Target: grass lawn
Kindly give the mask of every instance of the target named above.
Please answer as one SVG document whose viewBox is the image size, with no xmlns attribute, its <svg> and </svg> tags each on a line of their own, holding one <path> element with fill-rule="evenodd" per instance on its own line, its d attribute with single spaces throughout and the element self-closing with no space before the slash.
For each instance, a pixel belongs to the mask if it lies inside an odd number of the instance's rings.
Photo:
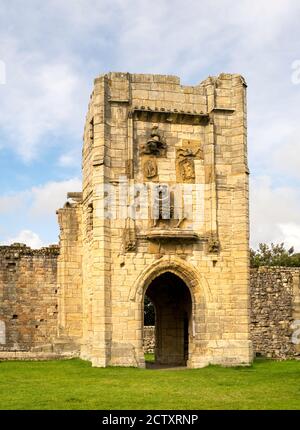
<svg viewBox="0 0 300 430">
<path fill-rule="evenodd" d="M 214 365 L 203 369 L 179 370 L 157 370 L 126 368 L 92 368 L 89 362 L 74 359 L 66 361 L 24 362 L 0 362 L 0 409 L 300 409 L 300 361 L 288 361 L 282 362 L 259 360 L 250 367 L 223 368 Z"/>
</svg>

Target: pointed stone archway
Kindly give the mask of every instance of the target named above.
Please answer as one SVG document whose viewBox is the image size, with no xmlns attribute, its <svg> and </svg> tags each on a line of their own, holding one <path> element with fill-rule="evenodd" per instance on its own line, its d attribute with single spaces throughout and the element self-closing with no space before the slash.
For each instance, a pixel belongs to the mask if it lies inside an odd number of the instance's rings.
<svg viewBox="0 0 300 430">
<path fill-rule="evenodd" d="M 205 335 L 206 327 L 205 323 L 207 306 L 212 297 L 205 275 L 199 273 L 195 266 L 175 256 L 164 256 L 146 268 L 135 281 L 130 291 L 129 299 L 137 305 L 136 309 L 141 316 L 140 323 L 141 336 L 136 353 L 139 366 L 144 367 L 145 363 L 143 349 L 144 307 L 144 298 L 147 291 L 150 299 L 155 302 L 157 308 L 157 334 L 158 344 L 156 352 L 157 361 L 170 365 L 177 363 L 191 367 L 201 367 L 207 364 L 207 360 L 205 347 L 207 342 L 203 340 Z M 172 330 L 176 337 L 175 344 L 183 346 L 181 342 L 185 343 L 184 354 L 175 352 L 177 347 L 166 337 L 171 336 Z M 167 320 L 175 317 L 179 325 L 168 326 Z M 164 294 L 164 306 L 158 304 L 161 290 Z M 178 303 L 183 301 L 183 305 L 177 306 L 176 312 L 176 299 Z M 170 352 L 171 358 L 166 357 Z M 164 284 L 166 288 L 162 289 Z"/>
<path fill-rule="evenodd" d="M 155 329 L 155 336 L 156 340 L 155 349 L 155 365 L 186 366 L 189 356 L 190 337 L 192 334 L 192 298 L 189 289 L 183 280 L 178 276 L 171 272 L 167 271 L 156 278 L 152 281 L 145 291 L 145 295 L 152 301 L 155 307 L 156 318 Z"/>
</svg>

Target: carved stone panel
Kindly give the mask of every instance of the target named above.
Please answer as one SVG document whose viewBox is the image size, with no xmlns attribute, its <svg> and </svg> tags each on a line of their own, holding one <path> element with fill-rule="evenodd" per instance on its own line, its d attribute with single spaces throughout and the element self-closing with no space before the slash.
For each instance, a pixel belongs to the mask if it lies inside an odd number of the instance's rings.
<svg viewBox="0 0 300 430">
<path fill-rule="evenodd" d="M 216 234 L 211 234 L 213 235 L 209 236 L 207 246 L 208 253 L 214 253 L 216 254 L 220 252 L 220 243 L 218 238 Z"/>
<path fill-rule="evenodd" d="M 195 178 L 195 174 L 194 161 L 192 158 L 183 158 L 178 162 L 180 174 L 183 181 L 184 182 L 194 182 Z"/>
<path fill-rule="evenodd" d="M 147 155 L 158 156 L 158 157 L 166 155 L 166 151 L 167 147 L 165 142 L 163 136 L 162 132 L 158 129 L 158 126 L 153 126 L 149 136 L 148 137 L 145 143 L 141 145 L 140 150 L 140 154 L 143 155 Z"/>
<path fill-rule="evenodd" d="M 145 180 L 155 180 L 155 179 L 157 176 L 157 163 L 155 158 L 153 157 L 143 157 L 143 172 Z"/>
<path fill-rule="evenodd" d="M 200 140 L 193 140 L 183 139 L 182 142 L 182 146 L 176 149 L 176 172 L 177 182 L 191 183 L 195 183 L 195 172 L 194 159 L 204 159 L 203 147 Z"/>
</svg>

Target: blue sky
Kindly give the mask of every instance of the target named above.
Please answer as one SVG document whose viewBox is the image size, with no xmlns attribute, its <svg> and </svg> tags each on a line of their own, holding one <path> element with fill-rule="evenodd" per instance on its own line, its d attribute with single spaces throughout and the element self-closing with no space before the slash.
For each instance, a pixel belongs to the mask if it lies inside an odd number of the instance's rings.
<svg viewBox="0 0 300 430">
<path fill-rule="evenodd" d="M 254 247 L 259 242 L 284 242 L 300 251 L 300 120 L 300 2 L 296 0 L 239 0 L 186 1 L 168 0 L 63 0 L 33 1 L 1 0 L 0 21 L 0 243 L 26 242 L 34 247 L 57 242 L 58 231 L 55 210 L 64 203 L 67 191 L 80 190 L 81 173 L 80 168 L 83 125 L 94 77 L 108 71 L 171 74 L 180 76 L 182 84 L 197 84 L 209 75 L 217 75 L 222 72 L 241 73 L 246 78 L 248 85 L 248 141 L 251 176 L 251 242 Z"/>
</svg>

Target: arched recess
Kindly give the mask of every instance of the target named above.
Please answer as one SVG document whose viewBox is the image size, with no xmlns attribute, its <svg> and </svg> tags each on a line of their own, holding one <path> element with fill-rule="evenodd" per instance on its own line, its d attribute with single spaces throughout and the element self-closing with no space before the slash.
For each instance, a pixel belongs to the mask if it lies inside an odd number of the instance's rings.
<svg viewBox="0 0 300 430">
<path fill-rule="evenodd" d="M 192 299 L 190 291 L 186 284 L 180 277 L 169 271 L 167 271 L 152 280 L 145 292 L 148 297 L 154 304 L 156 312 L 155 331 L 155 362 L 159 365 L 171 365 L 179 366 L 186 365 L 189 358 L 190 347 L 192 343 L 193 328 L 192 309 Z"/>
<path fill-rule="evenodd" d="M 154 290 L 154 286 L 156 289 L 156 295 L 159 288 L 163 288 L 163 283 L 172 284 L 177 292 L 177 299 L 184 302 L 187 310 L 188 294 L 190 297 L 190 311 L 187 313 L 188 317 L 188 334 L 189 344 L 187 361 L 192 360 L 195 349 L 197 335 L 203 330 L 205 319 L 205 312 L 207 304 L 211 299 L 211 296 L 206 279 L 198 271 L 194 266 L 179 258 L 170 256 L 165 256 L 147 267 L 139 276 L 130 291 L 130 300 L 136 303 L 141 316 L 140 328 L 143 333 L 143 309 L 145 293 L 150 286 L 152 290 L 152 300 L 155 301 Z M 162 339 L 162 332 L 166 333 L 168 329 L 165 322 L 161 322 L 161 326 L 156 327 L 157 333 L 160 338 L 159 350 L 157 350 L 157 357 L 161 362 L 161 364 L 184 364 L 181 359 L 174 359 L 175 355 L 174 349 L 167 352 L 167 348 L 161 346 L 166 344 L 166 338 Z M 160 309 L 161 314 L 158 318 L 157 324 L 166 319 L 167 310 L 161 306 Z M 174 315 L 174 322 L 176 319 L 178 327 L 181 324 L 179 316 Z M 169 330 L 169 337 L 174 337 L 175 329 Z M 182 296 L 178 295 L 180 284 L 181 286 Z M 169 363 L 165 356 L 169 354 L 171 357 Z M 142 338 L 139 347 L 142 355 Z M 184 287 L 185 285 L 189 294 L 184 293 Z M 173 341 L 179 343 L 183 341 L 178 339 Z M 177 277 L 178 282 L 174 282 Z M 161 287 L 158 285 L 161 281 Z M 161 298 L 158 302 L 162 302 Z M 165 352 L 162 352 L 163 348 Z"/>
<path fill-rule="evenodd" d="M 139 302 L 143 299 L 145 290 L 147 289 L 151 281 L 163 273 L 168 271 L 180 277 L 186 284 L 190 290 L 193 300 L 208 302 L 212 301 L 212 295 L 207 281 L 204 275 L 199 272 L 196 267 L 182 259 L 174 256 L 165 256 L 157 260 L 144 269 L 134 282 L 129 292 L 129 300 Z"/>
</svg>

